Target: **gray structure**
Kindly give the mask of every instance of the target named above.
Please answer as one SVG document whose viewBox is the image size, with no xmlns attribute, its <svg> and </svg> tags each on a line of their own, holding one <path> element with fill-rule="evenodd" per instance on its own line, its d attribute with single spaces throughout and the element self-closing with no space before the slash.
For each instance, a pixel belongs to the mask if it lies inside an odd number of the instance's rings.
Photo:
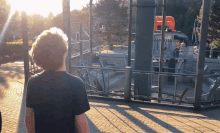
<svg viewBox="0 0 220 133">
<path fill-rule="evenodd" d="M 166 5 L 166 0 L 163 0 L 163 13 L 162 11 L 163 16 L 162 29 L 162 34 L 161 43 L 160 47 L 161 45 L 160 56 L 160 62 L 159 71 L 162 72 L 163 70 L 163 63 L 164 49 L 164 39 L 165 35 L 164 37 L 165 31 L 166 13 L 165 7 Z M 162 98 L 162 76 L 159 76 L 159 87 L 158 98 Z"/>
<path fill-rule="evenodd" d="M 71 31 L 70 18 L 70 0 L 63 0 L 63 20 L 64 32 L 67 34 L 68 38 L 68 49 L 69 47 L 68 51 L 68 55 L 66 61 L 66 66 L 68 73 L 70 70 L 71 66 L 70 59 L 71 58 L 70 55 L 71 48 L 70 50 L 71 40 L 71 34 L 70 29 Z"/>
<path fill-rule="evenodd" d="M 92 42 L 93 38 L 92 33 L 92 26 L 93 22 L 92 24 L 93 20 L 92 13 L 92 8 L 93 0 L 90 0 L 90 12 L 89 16 L 90 20 L 90 27 L 89 36 L 90 48 L 90 52 L 91 56 L 89 58 L 89 64 L 88 62 L 89 66 L 92 66 L 92 54 L 93 50 L 92 52 L 93 45 Z"/>
<path fill-rule="evenodd" d="M 23 52 L 24 63 L 25 79 L 25 85 L 26 87 L 29 77 L 29 61 L 28 46 L 28 29 L 27 24 L 28 26 L 27 19 L 27 15 L 25 11 L 23 11 L 22 14 L 22 32 L 23 44 L 22 48 L 23 46 L 23 50 L 22 54 Z"/>
<path fill-rule="evenodd" d="M 206 44 L 207 40 L 208 28 L 209 20 L 210 6 L 211 2 L 206 0 L 203 0 L 203 4 L 202 8 L 203 8 L 202 14 L 203 12 L 201 28 L 200 45 L 198 57 L 197 68 L 196 76 L 197 74 L 196 80 L 196 84 L 194 100 L 194 107 L 196 110 L 200 110 L 201 108 L 201 103 L 202 89 L 203 83 L 202 85 L 204 72 L 205 60 Z"/>
<path fill-rule="evenodd" d="M 152 56 L 154 28 L 155 17 L 156 7 L 156 0 L 139 0 L 137 1 L 137 5 L 136 32 L 136 36 L 135 55 L 135 69 L 137 70 L 150 71 L 152 70 Z M 150 76 L 146 75 L 144 75 L 138 74 L 140 75 L 135 75 L 135 81 L 134 85 L 135 93 L 136 95 L 140 95 L 151 96 L 151 80 Z"/>
</svg>

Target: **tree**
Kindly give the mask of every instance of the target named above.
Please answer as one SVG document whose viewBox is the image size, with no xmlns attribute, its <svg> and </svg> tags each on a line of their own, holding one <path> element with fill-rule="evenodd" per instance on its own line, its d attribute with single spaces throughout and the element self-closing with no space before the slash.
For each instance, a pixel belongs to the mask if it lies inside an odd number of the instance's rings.
<svg viewBox="0 0 220 133">
<path fill-rule="evenodd" d="M 10 4 L 6 1 L 8 0 L 0 0 L 0 30 L 1 32 L 9 16 L 10 12 Z"/>
<path fill-rule="evenodd" d="M 5 36 L 1 36 L 1 39 L 4 39 L 2 40 L 4 45 L 8 40 L 11 40 L 11 33 L 9 31 L 10 28 L 7 29 L 6 32 L 5 32 L 2 34 L 2 31 L 5 26 L 6 23 L 8 18 L 9 18 L 10 13 L 10 9 L 11 5 L 6 1 L 8 0 L 0 0 L 0 31 L 1 35 L 3 35 Z M 2 43 L 1 41 L 0 43 Z"/>
<path fill-rule="evenodd" d="M 28 19 L 29 29 L 28 28 L 30 39 L 31 39 L 35 36 L 36 36 L 43 32 L 45 29 L 44 23 L 45 19 L 42 15 L 35 13 L 36 14 L 28 15 Z"/>
<path fill-rule="evenodd" d="M 208 32 L 207 40 L 212 43 L 212 46 L 218 46 L 216 47 L 220 48 L 220 0 L 212 0 L 211 8 L 210 12 L 210 16 Z M 202 6 L 200 10 L 200 15 L 197 17 L 199 24 L 201 24 L 202 10 Z M 200 35 L 200 25 L 199 26 L 197 29 L 198 34 Z"/>
<path fill-rule="evenodd" d="M 184 33 L 191 39 L 192 34 L 194 25 L 194 22 L 197 17 L 199 14 L 200 8 L 202 4 L 201 1 L 202 0 L 198 1 L 198 3 L 190 4 L 186 6 L 187 8 L 185 23 L 185 28 L 184 26 L 183 33 Z M 191 2 L 193 2 L 192 0 Z"/>
<path fill-rule="evenodd" d="M 52 21 L 54 17 L 53 12 L 50 11 L 45 19 L 44 23 L 45 29 L 48 29 L 54 26 L 52 26 Z"/>
<path fill-rule="evenodd" d="M 220 0 L 213 0 L 212 3 L 212 5 L 210 13 L 210 19 L 208 33 L 208 40 L 211 42 L 215 40 L 219 40 L 220 42 L 219 38 L 220 40 L 220 15 L 219 11 L 220 5 Z"/>
<path fill-rule="evenodd" d="M 127 38 L 127 31 L 126 33 L 127 25 L 127 9 L 126 0 L 101 0 L 97 2 L 99 3 L 94 4 L 93 7 L 93 34 L 94 38 L 97 43 L 110 42 L 118 41 L 122 42 L 126 40 Z M 72 10 L 70 14 L 71 18 L 71 28 L 74 29 L 78 29 L 79 31 L 79 25 L 78 23 L 82 23 L 83 24 L 83 28 L 89 33 L 89 4 L 85 5 L 81 10 Z M 53 18 L 52 21 L 52 26 L 58 27 L 62 29 L 63 29 L 62 13 Z M 107 32 L 103 33 L 100 29 L 100 25 L 104 25 L 107 26 Z M 88 39 L 88 37 L 86 37 L 83 33 L 83 39 Z M 72 34 L 73 38 L 74 38 L 75 34 Z M 74 24 L 74 22 L 78 22 L 76 23 L 78 24 Z"/>
<path fill-rule="evenodd" d="M 201 1 L 203 0 L 187 0 L 187 2 L 185 2 L 182 0 L 166 0 L 166 15 L 169 16 L 173 16 L 175 20 L 175 29 L 178 31 L 180 31 L 187 35 L 190 39 L 191 38 L 193 30 L 194 22 L 195 18 L 196 20 L 197 15 L 199 15 L 199 11 L 201 6 Z M 162 15 L 162 7 L 157 7 L 157 15 Z M 163 4 L 163 0 L 158 0 L 158 4 L 161 5 Z M 187 4 L 188 3 L 190 4 Z"/>
<path fill-rule="evenodd" d="M 63 14 L 61 14 L 63 13 L 59 14 L 53 18 L 51 24 L 52 22 L 52 27 L 56 27 L 62 29 L 64 32 L 63 23 Z"/>
<path fill-rule="evenodd" d="M 73 10 L 70 12 L 71 28 L 72 29 L 76 29 L 78 30 L 77 33 L 79 30 L 79 23 L 82 23 L 83 24 L 83 28 L 88 32 L 89 32 L 89 8 L 88 4 L 85 6 L 80 10 Z M 57 27 L 61 29 L 63 29 L 63 14 L 61 14 L 63 13 L 59 14 L 52 19 L 52 24 L 50 24 L 54 27 Z M 72 38 L 75 38 L 75 36 L 76 35 L 72 34 Z M 73 23 L 76 22 L 75 24 Z"/>
<path fill-rule="evenodd" d="M 114 42 L 124 42 L 126 39 L 127 33 L 126 28 L 127 30 L 127 12 L 128 8 L 123 5 L 125 4 L 121 4 L 125 1 L 121 0 L 99 0 L 97 4 L 95 6 L 95 15 L 96 19 L 100 24 L 100 29 L 103 24 L 105 27 L 105 31 L 103 32 L 98 29 L 97 31 L 96 29 L 97 38 L 96 38 L 97 40 L 105 42 L 109 44 L 109 43 Z"/>
</svg>

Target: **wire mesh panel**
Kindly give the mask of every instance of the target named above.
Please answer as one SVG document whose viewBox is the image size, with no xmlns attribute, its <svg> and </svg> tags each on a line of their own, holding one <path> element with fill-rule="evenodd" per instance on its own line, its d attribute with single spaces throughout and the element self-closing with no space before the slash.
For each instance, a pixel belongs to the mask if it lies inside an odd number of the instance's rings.
<svg viewBox="0 0 220 133">
<path fill-rule="evenodd" d="M 102 68 L 89 69 L 89 68 L 85 66 L 84 69 L 78 69 L 79 72 L 87 87 L 87 93 L 91 95 L 98 95 L 110 97 L 115 97 L 115 96 L 119 97 L 123 97 L 124 88 L 125 76 L 123 70 L 119 71 L 109 68 L 100 69 Z"/>
<path fill-rule="evenodd" d="M 35 62 L 33 61 L 32 57 L 29 57 L 29 72 L 32 76 L 33 75 L 42 71 L 44 70 L 40 67 L 38 66 L 37 66 Z"/>
<path fill-rule="evenodd" d="M 144 96 L 139 95 L 138 90 L 138 88 L 134 88 L 134 92 L 132 97 L 138 99 L 145 100 L 153 102 L 154 100 L 162 102 L 162 101 L 167 102 L 171 102 L 172 104 L 177 103 L 179 104 L 184 103 L 193 103 L 194 89 L 194 87 L 192 87 L 190 82 L 186 82 L 186 83 L 181 82 L 181 78 L 185 78 L 194 79 L 195 77 L 195 75 L 189 74 L 176 73 L 162 72 L 147 72 L 134 70 L 133 73 L 133 74 L 137 75 L 138 74 L 146 74 L 152 77 L 158 77 L 160 74 L 163 78 L 161 79 L 163 80 L 162 85 L 162 98 L 158 98 L 159 89 L 158 82 L 157 80 L 157 84 L 153 84 L 153 82 L 152 81 L 151 91 L 151 95 L 150 97 Z M 173 78 L 173 82 L 171 82 L 170 83 L 169 78 Z M 190 98 L 190 99 L 188 98 L 189 96 Z"/>
<path fill-rule="evenodd" d="M 71 43 L 71 57 L 79 56 L 80 54 L 80 44 L 82 44 L 82 53 L 89 52 L 90 48 L 89 42 L 87 39 L 86 41 L 82 41 L 80 42 L 82 43 L 78 42 Z"/>
</svg>

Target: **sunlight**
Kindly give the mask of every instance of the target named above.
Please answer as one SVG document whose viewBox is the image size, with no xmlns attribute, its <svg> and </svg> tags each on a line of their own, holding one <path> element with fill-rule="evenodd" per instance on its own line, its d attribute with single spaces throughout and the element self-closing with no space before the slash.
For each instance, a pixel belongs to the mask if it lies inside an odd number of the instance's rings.
<svg viewBox="0 0 220 133">
<path fill-rule="evenodd" d="M 4 39 L 6 31 L 8 30 L 8 27 L 10 23 L 12 17 L 14 13 L 15 12 L 11 12 L 9 15 L 9 16 L 1 32 L 0 37 L 0 45 L 4 44 L 2 43 Z"/>
<path fill-rule="evenodd" d="M 166 132 L 170 132 L 168 128 L 167 130 L 165 125 L 163 125 L 159 124 L 158 121 L 147 113 L 144 115 L 143 113 L 139 113 L 138 111 L 129 110 L 125 110 L 125 112 L 129 114 L 131 117 L 135 118 L 134 120 L 136 121 L 136 125 L 137 124 L 141 127 L 143 128 L 141 129 L 149 130 L 147 131 L 151 130 L 151 132 L 162 132 L 160 131 Z"/>
<path fill-rule="evenodd" d="M 18 10 L 20 11 L 25 10 L 29 15 L 34 13 L 38 13 L 44 16 L 45 17 L 49 14 L 50 10 L 55 15 L 61 12 L 62 12 L 62 1 L 55 1 L 57 2 L 50 0 L 18 0 L 20 1 L 16 0 L 9 0 L 10 4 L 11 2 L 12 7 L 12 11 Z"/>
<path fill-rule="evenodd" d="M 63 11 L 62 4 L 62 0 L 8 0 L 11 4 L 12 5 L 12 9 L 13 11 L 18 10 L 20 11 L 25 10 L 29 15 L 34 13 L 38 13 L 44 16 L 46 18 L 50 11 L 54 13 L 52 14 L 55 15 L 55 16 Z M 82 9 L 82 7 L 89 3 L 90 0 L 81 0 L 76 2 L 75 0 L 70 0 L 70 10 L 78 9 Z M 93 0 L 93 3 L 97 2 L 97 0 Z"/>
<path fill-rule="evenodd" d="M 206 118 L 206 116 L 204 116 L 204 115 L 191 112 L 181 111 L 174 110 L 172 111 L 161 109 L 146 108 L 139 107 L 139 109 L 146 111 L 158 113 L 159 113 L 163 114 L 161 113 L 169 114 L 182 115 L 186 116 L 195 117 Z"/>
</svg>

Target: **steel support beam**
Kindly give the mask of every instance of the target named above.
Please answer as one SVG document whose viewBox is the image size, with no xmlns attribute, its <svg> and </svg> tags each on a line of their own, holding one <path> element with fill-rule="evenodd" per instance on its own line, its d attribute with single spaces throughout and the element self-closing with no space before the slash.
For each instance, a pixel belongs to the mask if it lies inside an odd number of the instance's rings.
<svg viewBox="0 0 220 133">
<path fill-rule="evenodd" d="M 156 5 L 156 0 L 137 0 L 137 8 L 136 27 L 136 35 L 135 54 L 135 70 L 151 71 L 152 69 L 152 56 L 154 28 L 155 17 L 156 7 L 152 7 Z M 140 74 L 136 74 L 135 77 L 135 82 L 134 86 L 135 90 L 135 95 L 140 95 L 151 96 L 151 76 Z M 150 7 L 139 7 L 141 6 L 152 6 Z"/>
<path fill-rule="evenodd" d="M 200 40 L 200 46 L 198 56 L 197 69 L 196 76 L 197 74 L 196 81 L 194 100 L 194 109 L 197 110 L 201 110 L 201 104 L 202 86 L 204 73 L 205 57 L 206 45 L 207 39 L 208 27 L 209 21 L 210 7 L 211 1 L 209 0 L 203 0 L 202 10 L 203 8 L 202 15 L 201 33 Z"/>
<path fill-rule="evenodd" d="M 160 55 L 160 61 L 159 65 L 160 64 L 159 68 L 159 72 L 162 72 L 163 68 L 163 63 L 164 49 L 164 45 L 165 31 L 166 16 L 165 4 L 166 6 L 166 0 L 163 0 L 163 12 L 162 10 L 163 17 L 162 32 L 161 46 Z M 158 98 L 162 98 L 162 76 L 159 76 L 159 87 Z"/>
<path fill-rule="evenodd" d="M 124 91 L 124 99 L 127 103 L 128 102 L 131 100 L 131 72 L 132 74 L 131 67 L 130 66 L 126 66 L 125 69 L 125 76 Z"/>
<path fill-rule="evenodd" d="M 92 14 L 92 6 L 93 0 L 90 0 L 90 12 L 89 16 L 90 22 L 90 30 L 89 34 L 90 40 L 90 51 L 92 54 L 92 46 L 93 48 L 92 41 L 92 23 L 93 19 Z"/>
<path fill-rule="evenodd" d="M 29 77 L 29 59 L 28 46 L 29 48 L 28 44 L 29 46 L 28 41 L 28 29 L 27 24 L 28 26 L 27 21 L 27 15 L 25 11 L 22 11 L 22 32 L 23 44 L 22 49 L 23 47 L 23 53 L 24 65 L 25 81 L 25 85 L 26 87 Z"/>
<path fill-rule="evenodd" d="M 128 66 L 131 66 L 131 41 L 132 27 L 132 0 L 130 0 L 130 1 L 129 5 L 130 3 L 129 10 L 129 26 L 128 29 L 129 27 L 128 31 L 129 29 L 128 43 Z"/>
<path fill-rule="evenodd" d="M 83 54 L 82 41 L 82 23 L 80 23 L 79 25 L 80 27 L 79 38 L 80 44 L 79 42 L 80 48 L 80 65 L 83 65 L 81 64 L 83 60 Z"/>
<path fill-rule="evenodd" d="M 66 60 L 66 68 L 68 72 L 70 72 L 71 66 L 71 31 L 70 16 L 70 0 L 63 0 L 63 21 L 64 31 L 67 35 L 68 39 L 68 54 Z"/>
<path fill-rule="evenodd" d="M 89 61 L 89 66 L 92 66 L 92 62 L 93 64 L 92 60 L 92 56 L 93 50 L 92 52 L 93 45 L 93 41 L 92 43 L 93 38 L 92 33 L 92 27 L 93 23 L 92 25 L 93 20 L 92 13 L 92 8 L 93 0 L 90 0 L 90 12 L 89 16 L 90 22 L 90 30 L 89 34 L 90 40 L 90 56 L 88 57 Z"/>
</svg>

